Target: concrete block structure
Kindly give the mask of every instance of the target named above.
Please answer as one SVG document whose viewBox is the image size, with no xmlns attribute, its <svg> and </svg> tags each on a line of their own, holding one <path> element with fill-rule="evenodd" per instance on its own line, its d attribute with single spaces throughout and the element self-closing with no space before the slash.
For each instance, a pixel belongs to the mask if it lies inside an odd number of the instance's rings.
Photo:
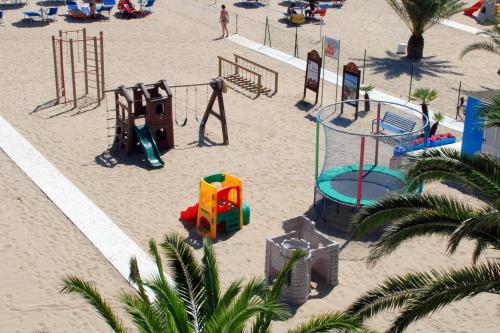
<svg viewBox="0 0 500 333">
<path fill-rule="evenodd" d="M 291 304 L 302 304 L 306 302 L 310 294 L 311 274 L 317 275 L 329 285 L 334 286 L 338 284 L 338 268 L 339 244 L 324 235 L 316 230 L 315 223 L 304 216 L 299 216 L 283 222 L 283 228 L 286 234 L 266 239 L 266 248 L 265 274 L 270 283 L 274 280 L 287 259 L 290 258 L 294 251 L 298 249 L 305 251 L 308 254 L 298 262 L 292 271 L 290 284 L 282 289 L 281 301 Z"/>
</svg>

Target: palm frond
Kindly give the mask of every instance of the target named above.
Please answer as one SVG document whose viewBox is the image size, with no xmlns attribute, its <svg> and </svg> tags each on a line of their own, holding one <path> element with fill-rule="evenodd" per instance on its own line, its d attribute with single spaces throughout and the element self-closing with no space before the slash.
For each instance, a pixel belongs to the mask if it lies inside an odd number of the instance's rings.
<svg viewBox="0 0 500 333">
<path fill-rule="evenodd" d="M 372 205 L 362 208 L 360 212 L 354 216 L 351 226 L 351 238 L 359 237 L 368 231 L 408 217 L 410 219 L 418 217 L 417 215 L 425 213 L 428 214 L 422 218 L 425 218 L 430 215 L 446 217 L 448 221 L 456 220 L 455 227 L 463 219 L 473 216 L 469 212 L 470 207 L 457 200 L 451 199 L 445 196 L 425 193 L 424 194 L 414 193 L 403 193 L 405 194 L 384 197 Z"/>
<path fill-rule="evenodd" d="M 220 300 L 218 303 L 217 307 L 221 307 L 223 308 L 229 306 L 229 305 L 237 296 L 240 292 L 242 288 L 243 281 L 240 278 L 239 280 L 233 281 L 222 296 L 221 295 Z"/>
<path fill-rule="evenodd" d="M 204 301 L 203 305 L 205 308 L 204 312 L 208 314 L 212 313 L 218 305 L 220 298 L 220 283 L 217 266 L 214 250 L 210 240 L 206 237 L 203 244 L 204 246 L 204 255 L 202 259 L 202 270 L 204 285 L 204 290 L 205 294 Z"/>
<path fill-rule="evenodd" d="M 371 332 L 359 319 L 346 313 L 338 312 L 334 313 L 326 313 L 315 316 L 306 322 L 301 324 L 294 329 L 288 330 L 287 333 L 327 333 L 335 331 L 344 332 Z"/>
<path fill-rule="evenodd" d="M 137 285 L 138 290 L 139 294 L 144 300 L 149 301 L 149 299 L 146 292 L 144 288 L 144 284 L 141 276 L 136 257 L 132 257 L 129 262 L 129 271 L 130 269 L 129 278 L 129 282 L 131 282 Z"/>
<path fill-rule="evenodd" d="M 126 293 L 122 293 L 120 297 L 121 302 L 125 304 L 125 308 L 140 333 L 169 333 L 169 326 L 166 320 L 169 317 L 166 317 L 153 306 L 147 299 Z"/>
<path fill-rule="evenodd" d="M 432 270 L 428 272 L 408 273 L 401 276 L 391 277 L 375 288 L 365 293 L 348 308 L 348 313 L 356 316 L 362 320 L 366 320 L 383 311 L 401 310 L 400 314 L 388 332 L 401 332 L 411 323 L 432 313 L 453 302 L 485 292 L 497 294 L 500 292 L 500 262 L 497 260 L 455 270 Z"/>
<path fill-rule="evenodd" d="M 280 318 L 287 318 L 289 314 L 284 307 L 274 300 L 264 298 L 268 288 L 266 280 L 253 278 L 244 286 L 239 294 L 229 305 L 223 307 L 220 303 L 210 318 L 206 323 L 204 328 L 206 333 L 227 332 L 241 332 L 249 319 L 262 313 L 269 313 Z"/>
<path fill-rule="evenodd" d="M 442 20 L 462 11 L 464 7 L 464 3 L 458 0 L 421 0 L 417 1 L 413 0 L 385 0 L 401 19 L 406 24 L 413 35 L 420 36 L 427 30 L 438 23 Z"/>
<path fill-rule="evenodd" d="M 112 310 L 108 303 L 103 298 L 97 289 L 90 283 L 76 276 L 68 275 L 62 278 L 63 285 L 60 293 L 69 294 L 76 293 L 82 297 L 91 305 L 92 305 L 99 315 L 104 319 L 114 332 L 119 333 L 126 333 L 127 331 L 123 325 L 122 321 L 118 317 Z"/>
<path fill-rule="evenodd" d="M 473 218 L 464 221 L 453 233 L 450 238 L 448 245 L 448 253 L 453 254 L 463 239 L 473 240 L 477 241 L 476 248 L 473 253 L 473 262 L 476 262 L 483 251 L 489 247 L 499 250 L 500 248 L 500 212 L 497 211 L 490 207 L 486 207 L 482 209 L 483 214 Z"/>
<path fill-rule="evenodd" d="M 148 243 L 149 249 L 150 254 L 154 257 L 155 261 L 159 274 L 160 278 L 165 279 L 165 275 L 164 271 L 161 257 L 159 253 L 157 245 L 154 239 L 150 239 Z"/>
<path fill-rule="evenodd" d="M 451 238 L 455 231 L 461 226 L 464 221 L 483 218 L 488 212 L 484 210 L 473 210 L 470 206 L 459 201 L 442 195 L 424 194 L 406 194 L 398 196 L 385 197 L 373 205 L 364 208 L 354 217 L 352 227 L 352 236 L 356 237 L 373 228 L 381 225 L 388 224 L 380 238 L 370 248 L 370 252 L 367 261 L 368 265 L 375 265 L 381 257 L 391 253 L 404 243 L 416 237 L 436 235 Z M 472 230 L 456 238 L 454 245 L 449 245 L 451 255 L 461 239 L 470 239 L 493 247 L 497 247 L 496 234 L 497 230 L 489 230 L 483 229 Z"/>
<path fill-rule="evenodd" d="M 175 332 L 182 333 L 192 333 L 193 331 L 192 327 L 190 324 L 189 316 L 185 304 L 177 290 L 164 279 L 157 275 L 146 282 L 146 286 L 154 292 L 155 296 L 154 304 L 165 318 L 170 318 L 170 325 L 176 328 Z"/>
<path fill-rule="evenodd" d="M 281 291 L 284 285 L 288 285 L 290 283 L 291 275 L 293 268 L 297 262 L 307 254 L 303 250 L 298 250 L 293 252 L 292 256 L 287 260 L 281 269 L 278 273 L 275 280 L 274 280 L 271 288 L 265 297 L 268 299 L 278 302 L 280 297 Z M 252 328 L 252 333 L 265 333 L 269 331 L 270 326 L 272 319 L 272 315 L 268 313 L 260 313 L 256 319 Z"/>
<path fill-rule="evenodd" d="M 484 51 L 486 52 L 495 54 L 500 55 L 500 47 L 492 42 L 482 41 L 484 42 L 479 42 L 471 44 L 466 47 L 462 50 L 460 54 L 460 58 L 462 58 L 469 53 L 473 51 Z"/>
<path fill-rule="evenodd" d="M 478 115 L 480 119 L 478 124 L 479 126 L 487 128 L 500 127 L 500 94 L 488 99 L 483 100 L 476 106 L 479 110 Z"/>
<path fill-rule="evenodd" d="M 464 154 L 452 149 L 440 149 L 426 150 L 415 158 L 414 163 L 408 171 L 407 179 L 409 190 L 413 191 L 422 186 L 426 183 L 435 181 L 450 180 L 456 181 L 469 188 L 480 193 L 491 201 L 493 201 L 500 197 L 500 159 L 493 155 L 489 154 L 478 154 L 472 155 Z"/>
<path fill-rule="evenodd" d="M 395 333 L 403 332 L 410 324 L 420 319 L 438 311 L 445 306 L 468 297 L 471 297 L 483 292 L 496 294 L 500 294 L 500 261 L 496 260 L 472 266 L 454 270 L 431 271 L 432 281 L 418 293 L 404 303 L 405 305 L 400 314 L 394 322 L 388 332 Z"/>
<path fill-rule="evenodd" d="M 201 329 L 205 314 L 201 311 L 203 292 L 203 283 L 202 270 L 191 249 L 184 241 L 181 235 L 173 233 L 165 235 L 164 240 L 161 246 L 166 255 L 176 288 L 187 308 L 195 333 Z"/>
<path fill-rule="evenodd" d="M 412 299 L 428 285 L 432 279 L 431 273 L 408 273 L 404 275 L 391 277 L 375 288 L 366 292 L 348 307 L 347 313 L 355 316 L 364 321 L 383 311 L 389 311 L 396 310 L 402 307 L 411 299 Z"/>
</svg>

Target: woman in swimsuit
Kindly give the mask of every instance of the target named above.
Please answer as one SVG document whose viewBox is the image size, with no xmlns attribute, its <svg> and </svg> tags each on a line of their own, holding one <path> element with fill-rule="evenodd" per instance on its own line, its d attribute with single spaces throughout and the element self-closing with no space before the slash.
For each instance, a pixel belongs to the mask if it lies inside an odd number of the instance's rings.
<svg viewBox="0 0 500 333">
<path fill-rule="evenodd" d="M 228 32 L 227 25 L 229 22 L 229 17 L 228 13 L 225 8 L 225 4 L 221 6 L 222 9 L 220 13 L 220 17 L 219 21 L 222 27 L 222 32 L 223 32 L 222 36 L 223 38 L 225 33 L 227 38 L 228 36 Z"/>
</svg>

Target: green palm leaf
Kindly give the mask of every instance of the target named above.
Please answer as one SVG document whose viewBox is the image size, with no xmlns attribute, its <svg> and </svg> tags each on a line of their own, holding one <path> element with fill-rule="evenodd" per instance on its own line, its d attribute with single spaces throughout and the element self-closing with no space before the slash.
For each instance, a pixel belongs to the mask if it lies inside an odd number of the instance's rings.
<svg viewBox="0 0 500 333">
<path fill-rule="evenodd" d="M 155 276 L 146 282 L 146 286 L 154 292 L 155 296 L 155 305 L 165 318 L 170 318 L 170 325 L 176 328 L 175 332 L 184 333 L 192 333 L 193 329 L 190 323 L 188 312 L 184 301 L 178 291 L 171 286 L 165 279 L 159 276 Z"/>
<path fill-rule="evenodd" d="M 477 125 L 487 128 L 500 127 L 500 94 L 488 99 L 481 101 L 477 107 L 480 110 L 478 115 L 481 119 Z"/>
<path fill-rule="evenodd" d="M 499 250 L 500 248 L 500 212 L 497 211 L 490 207 L 483 208 L 484 214 L 474 218 L 464 221 L 453 233 L 448 244 L 448 251 L 450 254 L 454 253 L 463 239 L 476 240 L 477 244 L 473 254 L 473 262 L 476 262 L 483 251 L 489 247 Z"/>
<path fill-rule="evenodd" d="M 479 225 L 464 229 L 453 238 L 454 233 L 463 225 L 464 221 L 480 221 L 492 213 L 490 219 L 495 219 L 499 214 L 492 208 L 487 208 L 480 210 L 474 210 L 469 206 L 457 200 L 440 195 L 424 194 L 405 194 L 400 196 L 385 197 L 373 205 L 364 208 L 354 217 L 352 225 L 352 236 L 356 237 L 375 227 L 388 224 L 379 240 L 370 246 L 370 253 L 367 260 L 368 264 L 375 265 L 381 257 L 393 252 L 404 243 L 416 237 L 436 235 L 450 237 L 449 254 L 453 253 L 461 240 L 468 239 L 476 241 L 478 250 L 477 256 L 487 247 L 498 248 L 498 228 L 494 226 L 487 227 Z"/>
<path fill-rule="evenodd" d="M 157 245 L 154 239 L 150 239 L 148 243 L 149 247 L 149 251 L 151 255 L 153 255 L 159 273 L 159 277 L 163 279 L 165 279 L 165 275 L 162 262 L 161 257 L 159 253 Z"/>
<path fill-rule="evenodd" d="M 424 152 L 416 157 L 415 162 L 408 172 L 407 179 L 410 191 L 414 191 L 426 183 L 436 181 L 449 180 L 456 181 L 480 193 L 490 201 L 494 201 L 500 197 L 500 159 L 493 155 L 489 154 L 478 154 L 472 155 L 464 154 L 452 149 L 433 149 Z"/>
<path fill-rule="evenodd" d="M 427 316 L 439 310 L 448 304 L 459 301 L 467 297 L 471 297 L 484 292 L 496 294 L 500 294 L 500 261 L 489 261 L 489 262 L 469 267 L 465 267 L 457 270 L 441 271 L 431 270 L 432 282 L 413 297 L 407 300 L 403 310 L 391 327 L 388 332 L 395 333 L 403 332 L 412 322 Z"/>
<path fill-rule="evenodd" d="M 204 308 L 205 306 L 204 312 L 208 314 L 212 313 L 218 305 L 220 298 L 220 283 L 217 266 L 214 250 L 210 240 L 207 237 L 204 241 L 204 255 L 202 261 L 202 272 L 204 285 L 205 295 Z"/>
<path fill-rule="evenodd" d="M 401 313 L 391 327 L 388 332 L 402 332 L 411 323 L 432 313 L 453 302 L 485 292 L 497 294 L 500 292 L 500 263 L 496 262 L 489 262 L 474 266 L 462 268 L 457 270 L 431 270 L 430 272 L 408 273 L 404 275 L 389 278 L 379 286 L 365 293 L 349 307 L 348 312 L 364 320 L 369 318 L 383 311 L 402 309 Z"/>
<path fill-rule="evenodd" d="M 314 317 L 305 323 L 299 325 L 297 328 L 287 331 L 287 333 L 325 333 L 337 331 L 340 332 L 370 332 L 370 330 L 365 327 L 359 319 L 345 313 L 339 312 L 335 313 L 326 313 Z"/>
<path fill-rule="evenodd" d="M 363 320 L 370 318 L 383 311 L 395 310 L 403 307 L 408 300 L 413 298 L 427 286 L 431 282 L 432 278 L 431 274 L 427 273 L 413 273 L 400 276 L 390 277 L 377 287 L 366 292 L 360 297 L 347 309 L 347 313 L 355 316 Z"/>
<path fill-rule="evenodd" d="M 284 285 L 288 285 L 290 283 L 291 275 L 293 268 L 298 261 L 306 255 L 305 251 L 298 250 L 293 252 L 292 256 L 287 260 L 277 275 L 275 280 L 274 280 L 271 288 L 267 294 L 266 298 L 273 301 L 278 302 L 280 297 L 281 291 Z M 254 323 L 252 330 L 253 333 L 265 333 L 269 331 L 270 326 L 272 319 L 272 315 L 267 313 L 263 313 L 259 315 Z"/>
<path fill-rule="evenodd" d="M 149 299 L 146 292 L 144 288 L 144 283 L 140 274 L 140 273 L 136 257 L 132 257 L 129 262 L 130 271 L 129 278 L 129 282 L 131 282 L 137 285 L 138 290 L 139 294 L 144 300 L 149 301 Z"/>
<path fill-rule="evenodd" d="M 101 317 L 104 318 L 113 331 L 117 333 L 126 333 L 127 331 L 124 327 L 121 320 L 114 313 L 109 305 L 102 297 L 96 288 L 90 283 L 78 277 L 70 275 L 68 275 L 62 278 L 63 286 L 59 292 L 66 294 L 76 293 L 85 299 L 90 304 L 91 304 Z"/>
<path fill-rule="evenodd" d="M 140 333 L 167 333 L 171 332 L 167 320 L 170 317 L 166 317 L 153 306 L 147 299 L 126 293 L 122 293 L 120 299 L 125 305 L 126 310 Z"/>
<path fill-rule="evenodd" d="M 203 302 L 203 283 L 202 270 L 198 262 L 197 262 L 191 249 L 183 240 L 181 235 L 177 234 L 168 234 L 164 236 L 164 241 L 161 246 L 167 257 L 170 268 L 175 285 L 178 292 L 181 296 L 186 306 L 195 332 L 201 331 L 205 315 L 201 310 Z"/>
<path fill-rule="evenodd" d="M 386 0 L 387 2 L 414 35 L 421 35 L 426 31 L 438 23 L 443 19 L 447 18 L 463 10 L 464 3 L 458 0 Z"/>
<path fill-rule="evenodd" d="M 218 306 L 210 318 L 205 325 L 204 332 L 208 333 L 231 332 L 241 332 L 249 319 L 263 312 L 282 318 L 288 317 L 288 312 L 279 303 L 274 300 L 264 298 L 268 289 L 268 283 L 263 279 L 258 279 L 254 278 L 247 283 L 242 289 L 238 296 L 227 306 Z"/>
</svg>

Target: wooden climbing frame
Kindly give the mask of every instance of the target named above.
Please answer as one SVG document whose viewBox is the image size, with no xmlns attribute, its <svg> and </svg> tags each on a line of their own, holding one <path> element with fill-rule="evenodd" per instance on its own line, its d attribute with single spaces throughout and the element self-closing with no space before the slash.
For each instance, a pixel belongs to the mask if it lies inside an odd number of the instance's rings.
<svg viewBox="0 0 500 333">
<path fill-rule="evenodd" d="M 52 36 L 52 43 L 54 70 L 55 77 L 56 99 L 58 104 L 62 102 L 67 103 L 72 101 L 74 107 L 78 107 L 77 74 L 83 74 L 84 82 L 84 97 L 89 94 L 90 89 L 94 89 L 96 93 L 97 103 L 100 105 L 104 97 L 105 86 L 104 71 L 103 32 L 99 32 L 99 36 L 88 37 L 85 27 L 81 30 L 63 31 L 59 31 L 58 37 Z M 71 64 L 69 73 L 71 80 L 69 85 L 67 78 L 68 72 L 64 69 L 67 63 Z M 67 86 L 71 86 L 71 92 L 72 98 L 69 98 Z"/>
<path fill-rule="evenodd" d="M 270 97 L 277 93 L 278 89 L 278 72 L 257 63 L 251 60 L 235 54 L 234 57 L 234 61 L 218 56 L 218 64 L 219 76 L 229 82 L 245 90 L 255 94 L 255 98 L 259 97 L 262 94 Z"/>
</svg>

